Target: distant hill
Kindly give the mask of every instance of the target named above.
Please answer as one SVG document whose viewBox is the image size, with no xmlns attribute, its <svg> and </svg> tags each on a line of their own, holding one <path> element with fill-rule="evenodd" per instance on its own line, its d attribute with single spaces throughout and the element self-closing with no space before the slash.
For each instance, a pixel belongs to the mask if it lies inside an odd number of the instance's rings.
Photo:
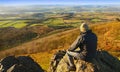
<svg viewBox="0 0 120 72">
<path fill-rule="evenodd" d="M 18 7 L 12 6 L 0 6 L 1 11 L 0 12 L 2 14 L 18 14 L 33 13 L 38 13 L 38 12 L 42 13 L 46 12 L 59 13 L 65 12 L 69 13 L 74 12 L 120 12 L 120 5 L 31 5 L 27 6 L 16 6 Z"/>
</svg>

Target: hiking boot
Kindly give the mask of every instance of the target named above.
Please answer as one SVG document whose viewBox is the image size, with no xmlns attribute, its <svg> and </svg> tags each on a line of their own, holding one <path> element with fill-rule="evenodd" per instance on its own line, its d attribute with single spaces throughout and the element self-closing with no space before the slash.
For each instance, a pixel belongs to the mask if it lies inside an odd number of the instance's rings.
<svg viewBox="0 0 120 72">
<path fill-rule="evenodd" d="M 74 66 L 68 66 L 68 70 L 71 71 L 76 71 L 76 67 Z"/>
</svg>

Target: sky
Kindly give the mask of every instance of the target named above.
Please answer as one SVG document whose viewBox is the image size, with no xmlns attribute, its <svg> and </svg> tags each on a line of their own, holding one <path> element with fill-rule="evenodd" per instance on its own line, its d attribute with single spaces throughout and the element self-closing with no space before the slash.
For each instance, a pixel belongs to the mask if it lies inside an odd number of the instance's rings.
<svg viewBox="0 0 120 72">
<path fill-rule="evenodd" d="M 88 4 L 92 5 L 90 4 L 95 5 L 108 4 L 112 4 L 116 5 L 114 4 L 120 5 L 120 0 L 0 0 L 0 5 L 14 5 L 12 6 L 17 5 L 90 5 Z"/>
</svg>

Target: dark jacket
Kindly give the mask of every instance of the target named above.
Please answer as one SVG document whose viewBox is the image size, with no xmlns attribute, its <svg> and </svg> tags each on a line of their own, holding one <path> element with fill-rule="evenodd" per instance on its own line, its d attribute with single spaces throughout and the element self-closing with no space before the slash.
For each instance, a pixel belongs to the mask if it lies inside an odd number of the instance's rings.
<svg viewBox="0 0 120 72">
<path fill-rule="evenodd" d="M 84 54 L 85 58 L 94 58 L 96 56 L 97 42 L 97 36 L 90 30 L 84 33 L 81 33 L 79 37 L 76 39 L 68 50 L 70 51 L 74 51 L 79 47 L 80 48 L 80 52 Z"/>
</svg>

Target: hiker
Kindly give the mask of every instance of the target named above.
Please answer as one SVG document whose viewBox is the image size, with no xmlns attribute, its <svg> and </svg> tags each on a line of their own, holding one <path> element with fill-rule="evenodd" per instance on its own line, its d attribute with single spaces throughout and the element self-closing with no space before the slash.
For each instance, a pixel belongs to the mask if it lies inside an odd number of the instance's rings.
<svg viewBox="0 0 120 72">
<path fill-rule="evenodd" d="M 74 58 L 78 60 L 80 59 L 86 61 L 90 61 L 96 56 L 97 42 L 97 37 L 92 31 L 92 29 L 91 31 L 86 23 L 82 23 L 84 24 L 81 24 L 80 29 L 81 33 L 78 37 L 73 43 L 67 51 L 67 55 L 69 64 L 68 69 L 71 71 L 75 71 L 76 70 L 76 66 L 75 68 L 73 57 Z"/>
</svg>

